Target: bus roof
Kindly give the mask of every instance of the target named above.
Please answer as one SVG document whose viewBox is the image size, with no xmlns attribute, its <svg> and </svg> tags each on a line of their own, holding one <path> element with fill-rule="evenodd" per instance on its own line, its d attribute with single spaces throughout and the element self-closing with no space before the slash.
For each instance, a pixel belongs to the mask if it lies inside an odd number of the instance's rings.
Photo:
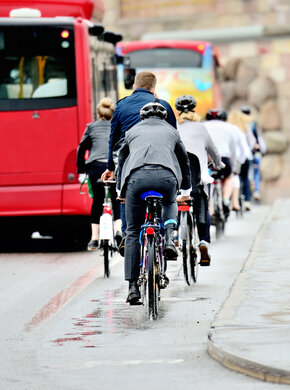
<svg viewBox="0 0 290 390">
<path fill-rule="evenodd" d="M 140 41 L 122 42 L 117 44 L 122 49 L 122 54 L 126 54 L 133 51 L 150 49 L 161 48 L 174 48 L 192 50 L 198 51 L 202 54 L 207 46 L 212 46 L 211 42 L 201 41 L 175 40 L 153 40 L 151 41 Z"/>
<path fill-rule="evenodd" d="M 91 19 L 94 9 L 97 9 L 100 14 L 104 15 L 104 9 L 103 0 L 57 0 L 59 1 L 51 0 L 19 0 L 15 1 L 7 0 L 0 0 L 0 17 L 9 17 L 10 11 L 14 9 L 25 8 L 40 9 L 42 17 L 68 16 L 77 17 L 82 17 L 87 19 Z"/>
</svg>

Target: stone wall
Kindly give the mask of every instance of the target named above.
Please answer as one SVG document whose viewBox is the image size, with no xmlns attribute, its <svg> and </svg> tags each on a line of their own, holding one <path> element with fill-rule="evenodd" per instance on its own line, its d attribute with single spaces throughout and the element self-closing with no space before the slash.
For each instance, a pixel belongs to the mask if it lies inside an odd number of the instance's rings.
<svg viewBox="0 0 290 390">
<path fill-rule="evenodd" d="M 269 182 L 279 179 L 283 175 L 284 167 L 284 154 L 287 150 L 290 136 L 290 117 L 289 113 L 290 103 L 290 97 L 288 92 L 290 88 L 290 73 L 286 64 L 290 61 L 290 39 L 283 38 L 266 42 L 243 42 L 220 45 L 221 59 L 223 63 L 221 87 L 224 107 L 229 110 L 242 105 L 249 105 L 257 120 L 267 147 L 267 154 L 262 160 L 261 168 L 263 180 Z"/>
<path fill-rule="evenodd" d="M 264 199 L 272 201 L 269 190 L 273 188 L 277 195 L 290 196 L 290 180 L 288 176 L 290 172 L 290 150 L 286 151 L 290 134 L 290 32 L 289 28 L 290 16 L 290 0 L 137 0 L 106 0 L 104 24 L 106 28 L 122 33 L 125 40 L 141 39 L 143 35 L 163 33 L 164 39 L 168 34 L 172 38 L 176 32 L 185 32 L 194 33 L 198 31 L 208 33 L 227 28 L 246 27 L 250 29 L 260 26 L 267 32 L 264 36 L 239 39 L 234 36 L 228 36 L 225 42 L 220 41 L 214 42 L 219 49 L 221 63 L 224 70 L 222 87 L 225 107 L 229 108 L 245 103 L 251 105 L 263 130 L 263 135 L 268 147 L 267 158 L 263 159 L 262 170 L 264 182 Z M 285 27 L 285 33 L 276 33 L 282 28 Z M 268 31 L 274 31 L 273 35 Z"/>
<path fill-rule="evenodd" d="M 104 22 L 108 29 L 118 29 L 128 40 L 138 39 L 145 33 L 150 32 L 195 29 L 218 28 L 258 25 L 275 25 L 288 24 L 290 19 L 290 5 L 289 0 L 137 0 L 105 0 L 104 3 L 106 11 Z"/>
</svg>

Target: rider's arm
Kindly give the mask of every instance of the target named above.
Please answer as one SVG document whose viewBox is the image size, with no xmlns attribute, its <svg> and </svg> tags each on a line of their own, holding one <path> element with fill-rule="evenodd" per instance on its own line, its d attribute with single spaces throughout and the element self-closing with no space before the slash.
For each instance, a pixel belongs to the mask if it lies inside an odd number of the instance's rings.
<svg viewBox="0 0 290 390">
<path fill-rule="evenodd" d="M 92 142 L 90 135 L 90 130 L 89 126 L 87 126 L 80 143 L 77 149 L 77 173 L 84 173 L 85 171 L 85 154 L 86 150 L 90 149 Z"/>
<path fill-rule="evenodd" d="M 224 168 L 224 163 L 222 162 L 220 154 L 215 144 L 212 139 L 207 130 L 206 129 L 207 134 L 206 145 L 206 149 L 208 154 L 213 161 L 216 168 L 219 170 L 223 168 Z"/>
<path fill-rule="evenodd" d="M 118 168 L 116 174 L 116 189 L 118 196 L 120 196 L 121 188 L 121 179 L 123 166 L 125 161 L 129 154 L 129 147 L 126 141 L 126 138 L 125 138 L 121 148 L 120 147 L 118 158 Z"/>
<path fill-rule="evenodd" d="M 178 140 L 176 144 L 175 149 L 174 151 L 177 157 L 181 170 L 182 174 L 181 191 L 181 195 L 185 196 L 189 196 L 189 195 L 191 191 L 191 180 L 190 165 L 187 153 L 183 143 L 180 138 L 179 134 L 177 134 Z"/>
<path fill-rule="evenodd" d="M 113 151 L 116 144 L 120 139 L 121 137 L 121 124 L 119 120 L 119 111 L 118 106 L 117 106 L 114 112 L 113 117 L 111 123 L 111 130 L 109 142 L 109 146 L 108 159 L 107 167 L 108 171 L 114 171 L 115 167 L 115 165 L 113 159 Z"/>
</svg>

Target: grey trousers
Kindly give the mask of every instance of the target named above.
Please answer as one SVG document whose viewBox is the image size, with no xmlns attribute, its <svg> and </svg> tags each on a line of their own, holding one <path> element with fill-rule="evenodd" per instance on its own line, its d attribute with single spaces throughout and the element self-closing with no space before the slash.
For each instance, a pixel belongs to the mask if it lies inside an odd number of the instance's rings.
<svg viewBox="0 0 290 390">
<path fill-rule="evenodd" d="M 144 224 L 146 207 L 146 202 L 140 198 L 141 194 L 147 191 L 153 190 L 163 194 L 162 219 L 164 223 L 169 219 L 173 219 L 177 221 L 177 217 L 178 213 L 176 200 L 177 190 L 177 180 L 174 174 L 169 170 L 159 166 L 151 167 L 147 166 L 134 171 L 131 175 L 128 182 L 126 192 L 126 220 L 127 224 L 125 248 L 125 280 L 137 280 L 139 276 L 140 266 L 140 245 L 139 241 L 140 227 Z"/>
</svg>

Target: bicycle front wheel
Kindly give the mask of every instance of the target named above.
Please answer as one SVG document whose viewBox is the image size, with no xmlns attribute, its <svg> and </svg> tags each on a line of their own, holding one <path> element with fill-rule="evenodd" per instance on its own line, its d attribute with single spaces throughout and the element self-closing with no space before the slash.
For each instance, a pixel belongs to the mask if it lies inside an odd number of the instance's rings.
<svg viewBox="0 0 290 390">
<path fill-rule="evenodd" d="M 103 247 L 104 265 L 104 277 L 108 277 L 110 276 L 109 261 L 110 250 L 109 245 L 109 240 L 103 240 Z"/>
<path fill-rule="evenodd" d="M 149 317 L 156 320 L 158 316 L 159 308 L 159 289 L 157 272 L 156 259 L 156 254 L 155 241 L 153 238 L 148 240 L 148 272 L 147 293 Z"/>
</svg>

